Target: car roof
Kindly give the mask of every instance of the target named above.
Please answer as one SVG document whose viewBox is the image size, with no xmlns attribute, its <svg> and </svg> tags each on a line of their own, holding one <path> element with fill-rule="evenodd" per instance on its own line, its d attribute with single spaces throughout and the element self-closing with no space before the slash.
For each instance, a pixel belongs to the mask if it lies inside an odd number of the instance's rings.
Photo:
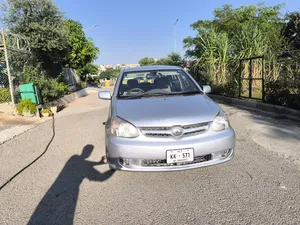
<svg viewBox="0 0 300 225">
<path fill-rule="evenodd" d="M 123 72 L 137 72 L 141 71 L 158 70 L 167 70 L 176 69 L 174 70 L 183 69 L 177 66 L 138 66 L 140 67 L 131 68 L 127 68 L 123 69 Z"/>
</svg>

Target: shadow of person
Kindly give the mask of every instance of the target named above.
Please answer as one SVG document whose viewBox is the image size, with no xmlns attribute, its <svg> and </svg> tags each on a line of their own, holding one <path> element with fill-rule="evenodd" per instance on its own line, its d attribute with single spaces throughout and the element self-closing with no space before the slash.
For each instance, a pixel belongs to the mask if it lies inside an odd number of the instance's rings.
<svg viewBox="0 0 300 225">
<path fill-rule="evenodd" d="M 85 177 L 91 181 L 104 181 L 108 179 L 114 172 L 110 170 L 104 173 L 99 172 L 93 168 L 94 166 L 104 164 L 104 158 L 103 156 L 100 162 L 93 162 L 85 160 L 91 155 L 94 147 L 93 145 L 86 145 L 83 150 L 81 155 L 73 155 L 67 162 L 55 181 L 40 202 L 31 217 L 28 223 L 30 225 L 36 224 L 40 225 L 49 224 L 62 224 L 66 225 L 73 224 L 74 215 L 79 192 L 79 186 Z"/>
</svg>

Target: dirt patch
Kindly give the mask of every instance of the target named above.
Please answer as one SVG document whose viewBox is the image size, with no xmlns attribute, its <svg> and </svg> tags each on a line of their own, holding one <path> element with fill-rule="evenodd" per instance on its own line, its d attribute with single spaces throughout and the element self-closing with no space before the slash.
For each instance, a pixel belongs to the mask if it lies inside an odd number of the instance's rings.
<svg viewBox="0 0 300 225">
<path fill-rule="evenodd" d="M 12 127 L 18 126 L 22 126 L 38 124 L 40 121 L 40 119 L 36 117 L 25 117 L 9 115 L 9 114 L 0 113 L 0 131 L 2 131 L 8 129 Z"/>
</svg>

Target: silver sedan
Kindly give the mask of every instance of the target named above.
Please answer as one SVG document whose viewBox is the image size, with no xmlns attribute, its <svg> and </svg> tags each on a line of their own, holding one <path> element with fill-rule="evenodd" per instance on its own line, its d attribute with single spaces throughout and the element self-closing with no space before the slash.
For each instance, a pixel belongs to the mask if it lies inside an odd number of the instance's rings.
<svg viewBox="0 0 300 225">
<path fill-rule="evenodd" d="M 214 165 L 228 161 L 233 158 L 235 145 L 235 132 L 230 126 L 228 118 L 219 106 L 206 95 L 211 91 L 210 87 L 205 85 L 200 87 L 194 79 L 184 70 L 178 67 L 170 66 L 151 66 L 126 69 L 122 70 L 119 76 L 112 96 L 106 91 L 99 92 L 99 99 L 111 100 L 111 105 L 106 127 L 106 157 L 111 169 L 131 171 L 172 171 L 190 169 L 206 166 Z"/>
</svg>

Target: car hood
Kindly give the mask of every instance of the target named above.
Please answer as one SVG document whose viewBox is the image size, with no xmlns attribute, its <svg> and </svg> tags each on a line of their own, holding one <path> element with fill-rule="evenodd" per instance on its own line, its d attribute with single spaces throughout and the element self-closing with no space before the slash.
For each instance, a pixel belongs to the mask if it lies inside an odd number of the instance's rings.
<svg viewBox="0 0 300 225">
<path fill-rule="evenodd" d="M 164 126 L 185 125 L 206 122 L 213 121 L 213 120 L 220 110 L 220 107 L 205 95 L 195 95 L 191 96 L 179 96 L 157 97 L 152 98 L 130 99 L 117 99 L 115 103 L 116 111 L 116 115 L 124 119 L 138 127 L 145 126 Z"/>
</svg>

